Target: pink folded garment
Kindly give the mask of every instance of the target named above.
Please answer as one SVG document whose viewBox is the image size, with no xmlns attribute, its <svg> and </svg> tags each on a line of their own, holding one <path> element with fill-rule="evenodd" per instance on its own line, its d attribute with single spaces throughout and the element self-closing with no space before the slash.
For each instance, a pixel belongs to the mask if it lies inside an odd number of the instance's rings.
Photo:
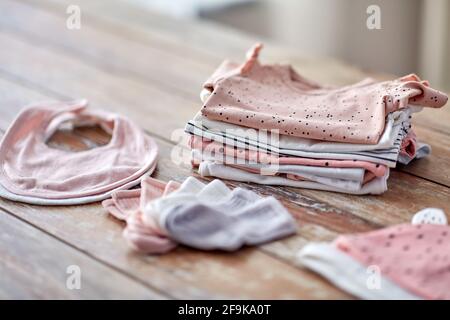
<svg viewBox="0 0 450 320">
<path fill-rule="evenodd" d="M 417 147 L 417 138 L 415 132 L 411 129 L 406 136 L 402 141 L 400 149 L 400 154 L 401 154 L 408 157 L 411 159 L 415 158 Z"/>
<path fill-rule="evenodd" d="M 362 168 L 372 173 L 377 177 L 380 177 L 385 175 L 387 168 L 386 166 L 365 161 L 343 160 L 314 159 L 310 158 L 292 157 L 280 157 L 254 150 L 235 148 L 196 136 L 191 136 L 189 142 L 190 147 L 192 148 L 213 156 L 218 160 L 222 160 L 227 164 L 231 164 L 226 162 L 226 157 L 230 157 L 234 159 L 244 159 L 256 163 L 280 165 L 301 165 L 325 167 L 346 168 Z M 193 165 L 198 165 L 199 163 L 194 158 Z"/>
<path fill-rule="evenodd" d="M 102 202 L 103 207 L 107 209 L 113 216 L 120 220 L 125 220 L 133 213 L 139 209 L 139 201 L 141 193 L 141 189 L 134 189 L 130 190 L 120 190 L 112 193 L 112 199 L 107 199 Z"/>
<path fill-rule="evenodd" d="M 146 224 L 143 223 L 141 214 L 136 214 L 131 215 L 127 220 L 127 226 L 123 232 L 123 236 L 130 247 L 139 252 L 150 254 L 161 254 L 166 253 L 174 249 L 177 245 L 177 243 L 166 237 L 158 234 L 155 229 Z"/>
<path fill-rule="evenodd" d="M 335 247 L 353 258 L 365 266 L 376 266 L 380 268 L 381 274 L 400 286 L 425 299 L 450 299 L 450 227 L 446 225 L 424 224 L 414 225 L 405 224 L 391 227 L 371 232 L 355 235 L 347 235 L 338 237 L 334 243 Z"/>
<path fill-rule="evenodd" d="M 445 94 L 430 87 L 427 82 L 412 74 L 392 81 L 376 82 L 370 78 L 355 84 L 339 88 L 325 87 L 303 78 L 288 65 L 261 65 L 257 59 L 262 46 L 258 44 L 249 51 L 247 61 L 240 65 L 226 60 L 203 86 L 212 92 L 201 111 L 204 116 L 211 119 L 259 129 L 278 130 L 280 134 L 323 140 L 353 143 L 376 144 L 384 130 L 386 114 L 411 105 L 436 108 L 444 106 L 449 98 Z"/>
<path fill-rule="evenodd" d="M 141 205 L 172 192 L 179 188 L 179 183 L 174 181 L 164 182 L 153 178 L 147 177 L 141 181 L 141 189 L 127 190 L 114 192 L 111 199 L 104 200 L 102 203 L 103 207 L 112 215 L 118 219 L 126 221 L 127 224 L 123 232 L 123 235 L 128 244 L 134 249 L 141 252 L 155 254 L 161 254 L 170 251 L 176 247 L 177 243 L 171 240 L 164 231 L 160 229 L 157 223 L 153 220 L 147 218 L 144 222 L 142 218 Z"/>
<path fill-rule="evenodd" d="M 66 199 L 90 196 L 108 192 L 137 180 L 146 173 L 151 174 L 156 164 L 158 148 L 154 140 L 144 134 L 140 128 L 128 119 L 119 115 L 95 110 L 88 110 L 86 100 L 70 103 L 46 103 L 36 104 L 27 108 L 20 113 L 8 129 L 0 145 L 0 184 L 10 192 L 18 195 L 50 199 Z M 67 123 L 74 125 L 99 125 L 112 134 L 110 142 L 103 146 L 84 151 L 74 152 L 52 148 L 45 143 L 60 126 Z"/>
</svg>

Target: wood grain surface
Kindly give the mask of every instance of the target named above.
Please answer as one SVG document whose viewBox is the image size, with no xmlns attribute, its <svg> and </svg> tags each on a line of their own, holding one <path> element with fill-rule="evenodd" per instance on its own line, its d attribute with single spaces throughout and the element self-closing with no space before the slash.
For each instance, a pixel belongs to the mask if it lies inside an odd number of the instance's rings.
<svg viewBox="0 0 450 320">
<path fill-rule="evenodd" d="M 264 186 L 226 181 L 231 187 L 243 186 L 263 195 L 273 195 L 281 201 L 298 222 L 298 235 L 258 247 L 243 249 L 235 253 L 201 252 L 181 247 L 164 256 L 147 256 L 130 251 L 122 238 L 123 223 L 109 216 L 100 204 L 49 207 L 24 204 L 0 199 L 0 298 L 83 299 L 103 298 L 178 299 L 201 298 L 348 299 L 352 297 L 311 272 L 299 266 L 295 259 L 297 251 L 310 241 L 330 241 L 339 234 L 361 232 L 408 221 L 415 212 L 426 207 L 439 207 L 450 213 L 450 194 L 449 157 L 450 113 L 448 107 L 438 110 L 425 110 L 414 118 L 414 128 L 419 138 L 432 146 L 433 153 L 430 157 L 393 170 L 389 179 L 389 191 L 380 196 L 354 196 L 314 190 Z M 256 41 L 265 41 L 262 60 L 290 62 L 304 75 L 318 81 L 339 85 L 355 82 L 369 75 L 358 69 L 328 58 L 311 58 L 279 45 L 209 23 L 175 20 L 144 11 L 123 1 L 27 0 L 1 0 L 0 5 L 0 129 L 1 136 L 22 107 L 36 101 L 87 98 L 92 107 L 124 114 L 136 122 L 158 143 L 160 150 L 158 167 L 154 175 L 157 179 L 182 181 L 189 175 L 198 176 L 189 166 L 173 163 L 171 156 L 186 123 L 200 108 L 199 93 L 202 83 L 224 58 L 242 59 L 247 49 Z M 109 137 L 98 128 L 83 128 L 72 133 L 58 132 L 50 142 L 52 147 L 75 151 L 106 143 Z M 68 4 L 79 4 L 82 11 L 82 25 L 80 30 L 67 30 L 66 24 Z M 66 289 L 67 265 L 79 265 L 82 270 L 82 290 Z M 369 74 L 382 79 L 387 75 Z"/>
</svg>

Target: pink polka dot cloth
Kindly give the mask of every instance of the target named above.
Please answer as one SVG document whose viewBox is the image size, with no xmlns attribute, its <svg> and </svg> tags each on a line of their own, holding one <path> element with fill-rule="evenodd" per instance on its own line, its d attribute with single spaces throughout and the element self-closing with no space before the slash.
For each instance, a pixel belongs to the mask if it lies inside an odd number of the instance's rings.
<svg viewBox="0 0 450 320">
<path fill-rule="evenodd" d="M 334 243 L 335 247 L 353 258 L 365 266 L 378 266 L 382 274 L 400 286 L 418 296 L 427 299 L 450 299 L 450 227 L 447 225 L 425 224 L 412 225 L 408 224 L 403 224 L 363 234 L 339 236 Z"/>
<path fill-rule="evenodd" d="M 222 64 L 203 86 L 212 93 L 205 102 L 201 111 L 204 116 L 210 119 L 258 129 L 277 130 L 282 134 L 321 140 L 352 143 L 376 144 L 384 130 L 386 115 L 391 112 L 412 105 L 435 108 L 439 108 L 445 105 L 448 99 L 447 95 L 430 87 L 427 81 L 423 81 L 417 76 L 413 74 L 391 81 L 377 82 L 369 78 L 355 84 L 337 88 L 320 85 L 304 78 L 288 65 L 264 65 L 259 63 L 258 58 L 262 45 L 257 43 L 249 52 L 247 60 L 241 65 L 227 61 Z"/>
</svg>

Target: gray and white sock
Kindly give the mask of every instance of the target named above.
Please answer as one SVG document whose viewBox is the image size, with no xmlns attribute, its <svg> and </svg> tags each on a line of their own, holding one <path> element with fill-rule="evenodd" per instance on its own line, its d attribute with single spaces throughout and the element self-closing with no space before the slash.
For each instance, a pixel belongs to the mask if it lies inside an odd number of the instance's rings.
<svg viewBox="0 0 450 320">
<path fill-rule="evenodd" d="M 255 245 L 274 240 L 295 233 L 296 229 L 295 221 L 283 206 L 274 197 L 261 198 L 253 192 L 240 188 L 236 188 L 231 192 L 230 196 L 218 203 L 206 203 L 201 201 L 178 205 L 165 215 L 164 227 L 168 231 L 172 238 L 185 245 L 204 250 L 212 250 L 217 249 L 229 251 L 235 250 L 244 245 Z"/>
</svg>

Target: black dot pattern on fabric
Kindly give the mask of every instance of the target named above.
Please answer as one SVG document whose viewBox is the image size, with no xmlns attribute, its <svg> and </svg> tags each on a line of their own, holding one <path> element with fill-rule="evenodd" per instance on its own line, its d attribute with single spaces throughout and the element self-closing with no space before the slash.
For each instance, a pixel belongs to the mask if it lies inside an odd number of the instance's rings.
<svg viewBox="0 0 450 320">
<path fill-rule="evenodd" d="M 438 299 L 450 299 L 450 227 L 446 225 L 435 225 L 431 224 L 415 225 L 404 224 L 358 235 L 340 237 L 335 242 L 337 247 L 362 263 L 367 266 L 374 265 L 380 268 L 381 274 L 387 277 L 395 283 L 415 294 L 425 298 Z"/>
<path fill-rule="evenodd" d="M 206 101 L 201 113 L 212 119 L 260 129 L 277 130 L 282 134 L 331 141 L 344 141 L 348 143 L 376 144 L 384 129 L 386 113 L 414 104 L 425 106 L 436 107 L 444 105 L 447 100 L 446 95 L 423 84 L 420 79 L 413 75 L 392 81 L 380 82 L 365 80 L 350 86 L 339 88 L 323 87 L 308 80 L 299 75 L 289 65 L 262 65 L 250 59 L 247 63 L 245 73 L 234 72 L 225 77 L 217 73 L 205 86 L 211 89 L 213 93 Z"/>
</svg>

